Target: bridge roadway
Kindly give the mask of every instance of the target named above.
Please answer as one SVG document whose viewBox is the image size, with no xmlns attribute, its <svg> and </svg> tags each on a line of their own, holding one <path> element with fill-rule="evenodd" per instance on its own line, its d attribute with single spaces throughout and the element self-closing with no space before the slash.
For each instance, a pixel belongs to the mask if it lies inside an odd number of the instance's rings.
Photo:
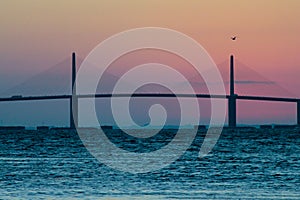
<svg viewBox="0 0 300 200">
<path fill-rule="evenodd" d="M 229 99 L 231 95 L 225 95 L 203 94 L 182 94 L 160 93 L 136 93 L 132 94 L 121 93 L 117 94 L 87 94 L 77 95 L 77 98 L 111 98 L 115 97 L 119 98 L 124 97 L 147 98 L 145 97 L 154 98 L 173 98 L 177 97 L 184 98 L 208 98 L 225 99 Z M 53 95 L 49 96 L 14 96 L 10 97 L 0 98 L 0 102 L 19 101 L 23 101 L 46 100 L 68 99 L 72 99 L 72 95 Z M 259 96 L 245 96 L 235 95 L 235 98 L 241 100 L 267 101 L 288 102 L 299 102 L 300 100 L 300 99 L 294 98 L 273 97 Z"/>
</svg>

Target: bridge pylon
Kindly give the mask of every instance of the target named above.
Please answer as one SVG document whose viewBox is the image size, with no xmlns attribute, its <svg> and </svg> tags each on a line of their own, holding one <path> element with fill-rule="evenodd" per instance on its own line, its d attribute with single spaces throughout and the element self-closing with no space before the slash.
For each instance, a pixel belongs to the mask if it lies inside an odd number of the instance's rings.
<svg viewBox="0 0 300 200">
<path fill-rule="evenodd" d="M 298 100 L 297 103 L 297 124 L 300 128 L 300 100 Z"/>
<path fill-rule="evenodd" d="M 230 57 L 230 95 L 228 99 L 228 126 L 232 128 L 235 128 L 236 126 L 236 99 L 237 95 L 235 94 L 234 87 L 234 57 L 232 54 Z"/>
<path fill-rule="evenodd" d="M 76 55 L 74 51 L 72 54 L 72 75 L 71 80 L 71 94 L 72 94 L 70 98 L 70 127 L 71 129 L 75 129 L 78 124 L 78 99 L 76 91 L 76 74 L 77 70 L 76 65 Z"/>
</svg>

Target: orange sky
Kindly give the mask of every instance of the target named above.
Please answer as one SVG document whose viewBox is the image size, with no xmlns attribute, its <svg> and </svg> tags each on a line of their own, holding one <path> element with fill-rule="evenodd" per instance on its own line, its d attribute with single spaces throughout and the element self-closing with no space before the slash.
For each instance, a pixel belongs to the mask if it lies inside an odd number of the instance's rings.
<svg viewBox="0 0 300 200">
<path fill-rule="evenodd" d="M 71 1 L 35 0 L 1 0 L 0 5 L 0 22 L 1 26 L 0 37 L 1 41 L 0 54 L 0 64 L 2 73 L 9 74 L 9 78 L 17 75 L 10 75 L 16 71 L 24 75 L 19 78 L 24 79 L 55 64 L 75 50 L 82 58 L 100 42 L 111 35 L 127 29 L 146 26 L 156 26 L 174 29 L 189 35 L 203 45 L 217 63 L 224 61 L 232 51 L 238 59 L 260 73 L 276 81 L 282 82 L 287 86 L 294 86 L 293 90 L 294 94 L 300 85 L 298 78 L 300 71 L 300 56 L 298 56 L 300 47 L 300 1 L 296 0 L 281 1 L 272 0 L 242 1 L 238 0 L 200 1 L 153 0 L 149 1 L 143 0 L 118 1 L 76 0 Z M 238 40 L 234 43 L 228 38 L 233 35 L 238 35 Z M 10 80 L 8 84 L 13 84 Z"/>
</svg>

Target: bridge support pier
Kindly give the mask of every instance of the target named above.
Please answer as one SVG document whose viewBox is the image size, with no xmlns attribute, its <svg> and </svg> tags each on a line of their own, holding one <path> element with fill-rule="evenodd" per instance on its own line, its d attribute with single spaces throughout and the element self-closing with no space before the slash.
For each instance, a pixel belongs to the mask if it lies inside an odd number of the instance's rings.
<svg viewBox="0 0 300 200">
<path fill-rule="evenodd" d="M 75 129 L 78 124 L 78 98 L 76 92 L 76 71 L 77 73 L 76 64 L 76 57 L 75 53 L 72 53 L 72 77 L 71 84 L 72 94 L 70 98 L 70 127 L 71 129 Z"/>
<path fill-rule="evenodd" d="M 297 103 L 297 125 L 300 126 L 300 100 L 298 100 Z"/>
<path fill-rule="evenodd" d="M 231 128 L 235 128 L 236 126 L 236 96 L 234 95 L 232 96 L 230 96 L 228 100 L 228 126 Z"/>
</svg>

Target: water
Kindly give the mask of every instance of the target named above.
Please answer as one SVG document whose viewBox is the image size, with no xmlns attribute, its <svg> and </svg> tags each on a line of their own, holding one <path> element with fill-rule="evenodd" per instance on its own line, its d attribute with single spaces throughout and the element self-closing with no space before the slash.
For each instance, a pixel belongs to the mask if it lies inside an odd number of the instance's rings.
<svg viewBox="0 0 300 200">
<path fill-rule="evenodd" d="M 166 168 L 151 173 L 139 174 L 131 174 L 114 170 L 98 162 L 86 149 L 75 132 L 59 130 L 46 132 L 30 131 L 0 131 L 0 199 L 42 199 L 46 198 L 53 199 L 75 199 L 79 198 L 94 199 L 300 199 L 300 130 L 249 130 L 234 131 L 223 131 L 220 139 L 210 154 L 206 157 L 201 159 L 197 158 L 199 149 L 203 138 L 203 133 L 199 132 L 193 144 L 181 158 Z M 166 138 L 157 138 L 158 145 Z"/>
</svg>

